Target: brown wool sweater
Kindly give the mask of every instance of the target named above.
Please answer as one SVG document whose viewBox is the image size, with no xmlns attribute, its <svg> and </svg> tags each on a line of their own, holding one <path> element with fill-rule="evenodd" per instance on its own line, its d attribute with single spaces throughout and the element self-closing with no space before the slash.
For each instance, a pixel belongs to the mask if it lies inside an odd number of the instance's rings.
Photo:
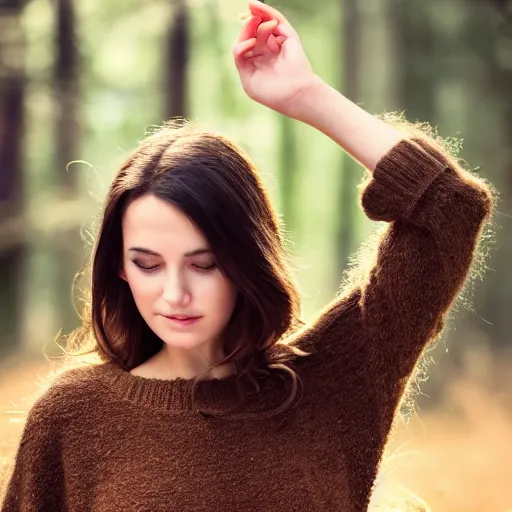
<svg viewBox="0 0 512 512">
<path fill-rule="evenodd" d="M 264 412 L 282 401 L 282 380 L 273 375 L 263 379 L 261 393 L 240 404 L 235 391 L 235 376 L 200 382 L 198 396 L 203 407 L 238 407 L 239 417 L 229 420 L 201 414 L 191 406 L 186 379 L 167 381 L 137 377 L 111 363 L 68 371 L 37 401 L 29 413 L 2 512 L 101 511 L 173 511 L 252 511 L 256 512 L 325 511 L 361 512 L 367 509 L 382 454 L 406 382 L 427 343 L 441 331 L 445 314 L 465 281 L 484 222 L 492 210 L 493 198 L 488 186 L 448 161 L 444 154 L 416 137 L 402 140 L 383 157 L 361 191 L 361 205 L 370 219 L 391 223 L 380 241 L 375 263 L 365 282 L 343 297 L 338 297 L 293 341 L 313 352 L 297 360 L 295 368 L 305 386 L 298 406 L 272 418 Z"/>
</svg>

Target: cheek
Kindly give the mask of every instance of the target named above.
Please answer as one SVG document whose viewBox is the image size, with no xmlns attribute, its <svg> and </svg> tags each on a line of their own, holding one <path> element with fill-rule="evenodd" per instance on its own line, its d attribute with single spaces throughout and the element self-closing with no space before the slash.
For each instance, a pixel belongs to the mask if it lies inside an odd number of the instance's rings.
<svg viewBox="0 0 512 512">
<path fill-rule="evenodd" d="M 236 302 L 237 294 L 236 290 L 230 281 L 221 274 L 216 274 L 203 289 L 203 300 L 208 301 L 212 308 L 216 309 L 218 311 L 227 313 L 227 310 L 232 310 Z"/>
<path fill-rule="evenodd" d="M 148 279 L 148 277 L 143 275 L 139 272 L 135 271 L 131 271 L 126 273 L 127 280 L 133 296 L 136 302 L 152 298 L 159 294 L 161 289 L 161 285 L 158 279 L 154 278 Z"/>
</svg>

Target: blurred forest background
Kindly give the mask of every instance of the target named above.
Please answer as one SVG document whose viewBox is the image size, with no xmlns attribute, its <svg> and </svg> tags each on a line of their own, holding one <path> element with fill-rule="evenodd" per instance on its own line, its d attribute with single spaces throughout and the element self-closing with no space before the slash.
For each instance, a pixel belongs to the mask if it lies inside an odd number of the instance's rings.
<svg viewBox="0 0 512 512">
<path fill-rule="evenodd" d="M 86 0 L 0 0 L 0 405 L 4 411 L 0 428 L 0 457 L 12 455 L 24 421 L 18 404 L 37 391 L 37 379 L 50 368 L 43 355 L 57 355 L 54 340 L 61 329 L 66 334 L 80 322 L 72 302 L 72 280 L 87 260 L 96 219 L 106 190 L 127 152 L 143 138 L 146 128 L 177 115 L 197 120 L 233 138 L 246 149 L 258 165 L 286 225 L 304 296 L 304 317 L 309 320 L 335 293 L 350 256 L 375 228 L 358 207 L 356 187 L 364 173 L 327 137 L 250 101 L 243 92 L 232 61 L 231 48 L 241 24 L 237 16 L 248 8 L 242 0 Z M 317 3 L 304 0 L 280 0 L 274 3 L 297 29 L 317 74 L 372 113 L 403 110 L 410 121 L 427 121 L 439 128 L 440 135 L 464 139 L 460 157 L 495 185 L 501 196 L 495 219 L 496 234 L 484 278 L 475 282 L 471 307 L 461 307 L 444 338 L 430 354 L 429 380 L 422 384 L 415 415 L 398 426 L 375 490 L 375 509 L 385 494 L 408 501 L 416 493 L 437 512 L 512 512 L 512 337 L 511 330 L 512 290 L 512 2 L 505 0 L 327 0 Z"/>
</svg>

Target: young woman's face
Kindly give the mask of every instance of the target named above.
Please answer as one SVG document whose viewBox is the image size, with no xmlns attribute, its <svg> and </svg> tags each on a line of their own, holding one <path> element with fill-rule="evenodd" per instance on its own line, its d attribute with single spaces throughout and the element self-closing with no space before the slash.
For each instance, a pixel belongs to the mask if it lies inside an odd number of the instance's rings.
<svg viewBox="0 0 512 512">
<path fill-rule="evenodd" d="M 147 324 L 163 342 L 177 348 L 190 349 L 208 345 L 212 348 L 221 342 L 222 333 L 229 321 L 236 302 L 237 294 L 233 285 L 217 266 L 215 258 L 205 237 L 182 211 L 170 204 L 152 195 L 145 195 L 135 200 L 127 207 L 122 222 L 123 244 L 123 270 L 120 275 L 129 285 L 139 312 Z"/>
</svg>

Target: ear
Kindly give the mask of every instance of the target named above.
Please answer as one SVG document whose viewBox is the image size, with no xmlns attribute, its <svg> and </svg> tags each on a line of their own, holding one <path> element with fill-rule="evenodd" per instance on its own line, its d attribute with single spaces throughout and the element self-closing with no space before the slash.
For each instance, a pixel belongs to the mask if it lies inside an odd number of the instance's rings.
<svg viewBox="0 0 512 512">
<path fill-rule="evenodd" d="M 124 280 L 127 281 L 127 278 L 125 273 L 124 268 L 121 268 L 121 269 L 119 273 L 119 277 Z"/>
</svg>

